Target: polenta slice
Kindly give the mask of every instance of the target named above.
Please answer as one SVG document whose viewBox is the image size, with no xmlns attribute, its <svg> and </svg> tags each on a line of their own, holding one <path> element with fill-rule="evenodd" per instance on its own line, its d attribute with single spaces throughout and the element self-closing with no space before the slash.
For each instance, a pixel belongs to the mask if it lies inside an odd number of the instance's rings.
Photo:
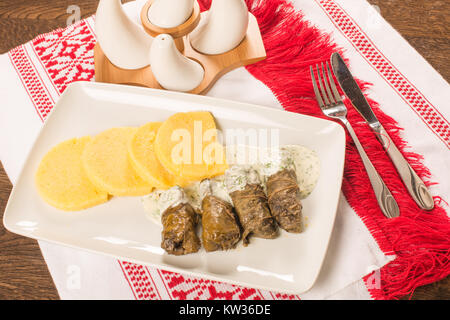
<svg viewBox="0 0 450 320">
<path fill-rule="evenodd" d="M 140 127 L 130 141 L 128 148 L 129 155 L 132 166 L 140 177 L 158 189 L 167 189 L 175 185 L 184 186 L 185 182 L 169 173 L 161 164 L 158 159 L 154 150 L 154 143 L 158 130 L 162 123 L 160 122 L 151 122 Z"/>
<path fill-rule="evenodd" d="M 156 154 L 162 165 L 172 174 L 186 181 L 193 181 L 211 177 L 222 174 L 227 168 L 225 157 L 224 149 L 217 141 L 217 131 L 214 119 L 211 113 L 207 112 L 188 112 L 186 113 L 177 113 L 168 118 L 160 127 L 157 134 L 154 145 Z"/>
<path fill-rule="evenodd" d="M 121 128 L 115 128 L 105 131 L 94 137 L 92 141 L 87 145 L 82 155 L 82 162 L 88 177 L 93 184 L 98 188 L 114 196 L 138 196 L 147 194 L 151 192 L 153 187 L 139 176 L 132 167 L 128 155 L 128 144 L 130 140 L 139 129 L 126 126 Z"/>
<path fill-rule="evenodd" d="M 35 180 L 38 192 L 43 199 L 49 204 L 56 208 L 67 211 L 75 211 L 85 209 L 102 203 L 108 201 L 108 194 L 100 190 L 93 185 L 87 177 L 82 165 L 81 156 L 86 145 L 92 140 L 91 137 L 83 137 L 83 138 L 67 140 L 57 145 L 48 152 L 41 161 L 35 176 Z"/>
</svg>

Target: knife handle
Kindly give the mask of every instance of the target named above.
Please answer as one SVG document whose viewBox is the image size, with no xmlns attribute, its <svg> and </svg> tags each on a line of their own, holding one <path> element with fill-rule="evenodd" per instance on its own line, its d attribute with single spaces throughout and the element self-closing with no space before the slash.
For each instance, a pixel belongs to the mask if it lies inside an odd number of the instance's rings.
<svg viewBox="0 0 450 320">
<path fill-rule="evenodd" d="M 346 126 L 357 148 L 363 162 L 365 168 L 369 177 L 370 182 L 374 191 L 376 198 L 381 209 L 384 215 L 388 218 L 394 218 L 399 216 L 400 214 L 398 205 L 396 201 L 368 157 L 364 149 L 358 139 L 353 129 L 348 120 L 344 119 L 340 119 Z"/>
<path fill-rule="evenodd" d="M 393 142 L 384 128 L 381 126 L 375 130 L 377 137 L 389 155 L 401 178 L 411 196 L 419 207 L 424 210 L 432 210 L 434 207 L 434 200 L 424 183 L 411 167 Z"/>
</svg>

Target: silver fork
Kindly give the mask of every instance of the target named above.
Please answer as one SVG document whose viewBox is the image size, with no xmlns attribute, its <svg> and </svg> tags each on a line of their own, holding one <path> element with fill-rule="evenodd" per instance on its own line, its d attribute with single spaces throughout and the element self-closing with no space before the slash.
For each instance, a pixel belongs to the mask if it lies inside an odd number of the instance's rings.
<svg viewBox="0 0 450 320">
<path fill-rule="evenodd" d="M 319 87 L 315 77 L 313 66 L 310 67 L 312 82 L 317 101 L 323 113 L 328 117 L 339 120 L 345 125 L 353 140 L 362 159 L 365 168 L 367 172 L 378 203 L 384 215 L 389 218 L 399 217 L 399 208 L 394 198 L 382 179 L 369 159 L 364 149 L 358 139 L 351 125 L 347 119 L 347 110 L 337 89 L 330 70 L 328 62 L 326 62 L 327 76 L 325 74 L 324 64 L 321 63 L 321 73 L 318 65 L 316 65 Z"/>
</svg>

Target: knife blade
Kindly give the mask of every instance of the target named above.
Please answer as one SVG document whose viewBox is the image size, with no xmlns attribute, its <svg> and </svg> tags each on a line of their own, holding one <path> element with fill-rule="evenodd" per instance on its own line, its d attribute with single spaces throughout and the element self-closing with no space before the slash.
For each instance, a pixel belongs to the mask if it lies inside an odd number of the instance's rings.
<svg viewBox="0 0 450 320">
<path fill-rule="evenodd" d="M 339 53 L 334 53 L 331 57 L 331 63 L 333 71 L 342 89 L 355 108 L 367 122 L 387 152 L 391 159 L 408 191 L 419 207 L 425 210 L 432 210 L 434 207 L 434 201 L 426 186 L 409 164 L 395 145 L 375 115 L 365 97 Z"/>
</svg>

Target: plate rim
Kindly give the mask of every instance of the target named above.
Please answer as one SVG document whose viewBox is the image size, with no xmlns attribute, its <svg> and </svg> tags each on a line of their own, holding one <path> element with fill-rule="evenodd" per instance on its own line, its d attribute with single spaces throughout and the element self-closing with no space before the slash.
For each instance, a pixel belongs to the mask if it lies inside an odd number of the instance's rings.
<svg viewBox="0 0 450 320">
<path fill-rule="evenodd" d="M 20 169 L 18 177 L 12 189 L 5 208 L 3 216 L 3 224 L 6 230 L 24 237 L 55 244 L 60 245 L 74 249 L 115 258 L 119 260 L 163 269 L 172 272 L 180 273 L 215 281 L 228 283 L 240 286 L 250 287 L 264 290 L 294 294 L 300 294 L 309 291 L 314 285 L 321 272 L 329 246 L 335 223 L 342 185 L 345 162 L 346 133 L 344 128 L 335 121 L 302 114 L 255 104 L 227 99 L 162 90 L 125 85 L 110 84 L 94 82 L 78 81 L 70 84 L 61 95 L 47 117 L 39 131 L 30 148 Z M 7 219 L 10 215 L 10 204 L 14 198 L 21 180 L 23 179 L 24 171 L 43 132 L 62 100 L 73 91 L 82 89 L 85 87 L 112 88 L 141 91 L 144 94 L 169 98 L 174 97 L 178 99 L 185 97 L 211 102 L 218 101 L 223 103 L 226 102 L 236 105 L 247 106 L 278 113 L 284 113 L 288 112 L 293 115 L 323 121 L 335 127 L 340 134 L 339 140 L 343 147 L 343 156 L 340 160 L 342 164 L 338 169 L 338 176 L 339 178 L 336 198 L 333 204 L 333 213 L 331 217 L 332 221 L 330 225 L 330 230 L 327 234 L 325 249 L 314 277 L 301 291 L 286 288 L 280 289 L 276 289 L 272 287 L 225 278 L 208 274 L 191 271 L 178 267 L 174 267 L 147 262 L 136 259 L 125 257 L 121 255 L 83 247 L 48 238 L 28 234 L 21 229 L 15 227 L 9 224 Z"/>
</svg>

